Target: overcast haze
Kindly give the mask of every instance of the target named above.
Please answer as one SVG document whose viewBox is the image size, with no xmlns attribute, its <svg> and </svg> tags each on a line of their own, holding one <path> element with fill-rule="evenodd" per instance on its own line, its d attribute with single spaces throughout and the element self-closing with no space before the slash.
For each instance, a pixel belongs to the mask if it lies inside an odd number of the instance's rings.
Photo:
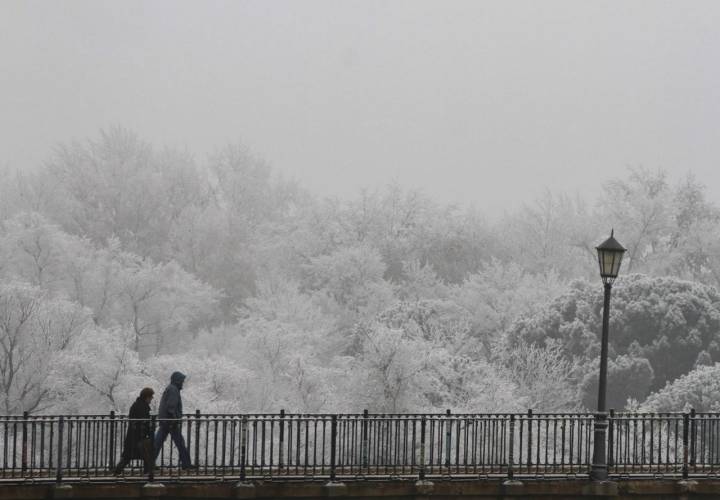
<svg viewBox="0 0 720 500">
<path fill-rule="evenodd" d="M 98 129 L 117 125 L 126 126 L 157 146 L 167 145 L 191 150 L 199 160 L 219 146 L 239 140 L 281 172 L 320 194 L 350 196 L 361 187 L 391 183 L 420 189 L 442 201 L 457 201 L 491 209 L 532 199 L 544 186 L 595 195 L 596 182 L 623 174 L 629 164 L 665 169 L 676 177 L 692 170 L 716 201 L 720 198 L 720 81 L 720 2 L 535 2 L 308 2 L 126 2 L 49 2 L 3 1 L 0 7 L 0 164 L 26 169 L 44 160 L 56 143 L 96 136 Z"/>
</svg>

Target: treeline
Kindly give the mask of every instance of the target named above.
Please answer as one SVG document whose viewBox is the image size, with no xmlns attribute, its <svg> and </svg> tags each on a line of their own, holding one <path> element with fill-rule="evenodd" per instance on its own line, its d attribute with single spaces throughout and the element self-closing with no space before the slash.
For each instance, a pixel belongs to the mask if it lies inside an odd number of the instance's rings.
<svg viewBox="0 0 720 500">
<path fill-rule="evenodd" d="M 613 405 L 655 408 L 690 403 L 683 377 L 707 377 L 720 355 L 720 211 L 692 176 L 672 181 L 664 172 L 630 168 L 625 178 L 606 180 L 593 201 L 548 191 L 537 199 L 494 219 L 464 207 L 438 204 L 425 195 L 396 186 L 361 192 L 351 200 L 320 199 L 273 172 L 266 163 L 239 146 L 230 146 L 201 161 L 184 151 L 156 149 L 125 129 L 112 129 L 87 142 L 60 145 L 34 173 L 4 172 L 0 192 L 0 413 L 125 411 L 141 385 L 160 387 L 175 368 L 188 373 L 186 404 L 209 411 L 418 411 L 452 408 L 458 411 L 565 410 L 592 408 L 596 379 L 602 292 L 594 247 L 612 228 L 628 250 L 613 303 L 609 399 Z"/>
</svg>

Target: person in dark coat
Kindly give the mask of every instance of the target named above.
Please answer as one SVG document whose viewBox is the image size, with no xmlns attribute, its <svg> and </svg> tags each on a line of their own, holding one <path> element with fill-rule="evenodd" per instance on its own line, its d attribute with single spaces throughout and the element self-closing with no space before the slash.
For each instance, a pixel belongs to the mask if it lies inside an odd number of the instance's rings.
<svg viewBox="0 0 720 500">
<path fill-rule="evenodd" d="M 180 392 L 186 377 L 183 373 L 177 371 L 172 373 L 170 383 L 163 392 L 159 406 L 158 415 L 158 430 L 155 436 L 154 447 L 154 457 L 156 460 L 169 433 L 178 450 L 182 469 L 188 469 L 192 468 L 190 456 L 181 433 L 180 424 L 182 416 L 182 400 Z"/>
<path fill-rule="evenodd" d="M 134 459 L 143 459 L 144 465 L 144 472 L 148 473 L 153 465 L 152 444 L 152 440 L 153 430 L 151 429 L 150 412 L 150 404 L 154 395 L 153 389 L 149 388 L 144 388 L 129 410 L 128 419 L 128 429 L 125 437 L 122 455 L 120 460 L 115 469 L 115 474 L 120 474 L 124 468 Z"/>
</svg>

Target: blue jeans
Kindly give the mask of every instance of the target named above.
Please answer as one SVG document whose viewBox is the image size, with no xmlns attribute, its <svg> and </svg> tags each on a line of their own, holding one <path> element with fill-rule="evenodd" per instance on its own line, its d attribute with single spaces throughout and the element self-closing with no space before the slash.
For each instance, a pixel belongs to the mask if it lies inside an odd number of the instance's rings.
<svg viewBox="0 0 720 500">
<path fill-rule="evenodd" d="M 178 450 L 182 469 L 191 467 L 191 459 L 180 430 L 179 424 L 175 425 L 164 422 L 160 424 L 154 440 L 154 446 L 155 460 L 156 460 L 169 433 Z"/>
</svg>

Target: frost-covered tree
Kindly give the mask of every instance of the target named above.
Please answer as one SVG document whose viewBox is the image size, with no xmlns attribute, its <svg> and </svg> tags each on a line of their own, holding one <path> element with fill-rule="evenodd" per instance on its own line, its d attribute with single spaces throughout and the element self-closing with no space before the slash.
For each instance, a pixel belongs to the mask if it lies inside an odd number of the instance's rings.
<svg viewBox="0 0 720 500">
<path fill-rule="evenodd" d="M 121 269 L 116 257 L 119 251 L 117 240 L 111 240 L 106 247 L 99 247 L 86 239 L 68 234 L 37 212 L 21 212 L 0 224 L 0 276 L 7 280 L 15 279 L 31 283 L 57 295 L 68 299 L 90 309 L 94 320 L 98 324 L 106 324 L 111 320 L 118 297 Z"/>
<path fill-rule="evenodd" d="M 121 268 L 117 305 L 118 312 L 130 322 L 135 335 L 135 349 L 146 352 L 177 351 L 180 342 L 186 342 L 199 325 L 212 315 L 217 296 L 214 290 L 183 270 L 174 262 L 157 264 L 128 253 L 122 253 L 117 255 Z"/>
<path fill-rule="evenodd" d="M 69 348 L 73 339 L 80 333 L 89 321 L 86 311 L 67 301 L 48 297 L 47 293 L 35 286 L 18 282 L 0 282 L 0 403 L 4 414 L 16 414 L 24 411 L 35 412 L 43 410 L 47 407 L 51 384 L 50 375 L 57 357 Z"/>
<path fill-rule="evenodd" d="M 434 299 L 446 299 L 451 289 L 441 280 L 430 264 L 423 264 L 418 260 L 403 261 L 402 267 L 403 267 L 402 277 L 399 281 L 397 289 L 398 296 L 401 300 L 410 301 L 416 301 Z"/>
<path fill-rule="evenodd" d="M 109 238 L 116 237 L 122 242 L 124 249 L 146 257 L 163 260 L 167 257 L 166 242 L 171 226 L 186 207 L 199 203 L 204 195 L 204 186 L 198 171 L 189 156 L 172 151 L 156 152 L 151 145 L 126 129 L 116 127 L 100 132 L 99 138 L 82 143 L 78 142 L 59 146 L 52 157 L 38 173 L 37 184 L 45 189 L 37 194 L 43 198 L 41 211 L 51 216 L 70 233 L 88 237 L 99 243 L 105 243 Z"/>
<path fill-rule="evenodd" d="M 305 267 L 305 278 L 306 288 L 326 297 L 325 306 L 327 310 L 331 310 L 349 326 L 356 321 L 371 318 L 387 307 L 393 300 L 393 286 L 384 280 L 385 265 L 379 253 L 374 248 L 366 246 L 343 248 L 331 254 L 318 256 L 312 259 Z"/>
<path fill-rule="evenodd" d="M 428 345 L 421 338 L 411 337 L 399 329 L 393 329 L 377 324 L 372 324 L 360 328 L 357 335 L 360 339 L 361 350 L 353 361 L 353 368 L 356 398 L 362 407 L 378 413 L 398 413 L 416 410 L 427 406 L 424 393 L 432 388 L 428 367 L 432 353 L 427 349 Z"/>
<path fill-rule="evenodd" d="M 201 333 L 191 345 L 191 350 L 219 363 L 227 363 L 243 371 L 253 390 L 245 393 L 239 404 L 248 411 L 277 411 L 282 408 L 288 411 L 316 412 L 342 409 L 342 389 L 337 383 L 345 378 L 346 366 L 336 361 L 338 354 L 346 349 L 347 340 L 336 333 L 334 319 L 326 314 L 315 296 L 301 292 L 296 283 L 267 279 L 258 284 L 258 297 L 246 301 L 245 306 L 237 311 L 238 319 L 235 324 L 219 326 Z"/>
<path fill-rule="evenodd" d="M 189 152 L 155 148 L 128 130 L 113 128 L 88 141 L 64 144 L 33 174 L 4 175 L 0 188 L 0 284 L 29 287 L 38 304 L 62 303 L 88 320 L 60 352 L 73 370 L 29 378 L 40 398 L 37 408 L 120 410 L 143 383 L 163 386 L 174 369 L 191 371 L 186 396 L 198 408 L 222 411 L 343 411 L 366 408 L 378 411 L 415 411 L 451 408 L 474 411 L 572 408 L 574 403 L 594 407 L 602 294 L 593 247 L 608 233 L 608 220 L 629 251 L 623 273 L 614 290 L 609 371 L 611 404 L 619 408 L 630 398 L 638 400 L 691 370 L 720 361 L 719 325 L 716 288 L 720 283 L 720 211 L 692 176 L 674 184 L 665 172 L 638 168 L 607 182 L 595 201 L 550 191 L 493 221 L 476 210 L 437 203 L 424 194 L 395 185 L 376 190 L 363 190 L 349 199 L 319 199 L 281 178 L 267 163 L 241 146 L 231 145 L 196 163 Z M 36 316 L 38 332 L 53 330 L 52 316 Z M 59 390 L 59 380 L 77 380 L 78 394 Z M 17 393 L 11 393 L 12 408 L 31 407 L 31 394 L 19 406 Z M 574 278 L 594 280 L 567 285 Z"/>
<path fill-rule="evenodd" d="M 580 198 L 552 192 L 548 190 L 532 202 L 523 205 L 519 210 L 507 213 L 501 220 L 497 228 L 499 243 L 501 250 L 494 253 L 493 257 L 531 273 L 544 272 L 567 278 L 575 278 L 585 277 L 596 257 L 594 247 L 598 235 L 593 219 L 593 214 L 586 201 Z"/>
<path fill-rule="evenodd" d="M 231 413 L 269 411 L 269 409 L 260 409 L 258 402 L 261 398 L 257 374 L 243 367 L 234 358 L 218 355 L 214 355 L 201 351 L 194 351 L 185 353 L 155 356 L 147 360 L 145 364 L 147 373 L 155 382 L 156 391 L 162 391 L 170 381 L 170 375 L 175 371 L 180 371 L 187 375 L 183 391 L 183 404 L 185 414 L 194 413 L 195 409 L 210 413 Z"/>
<path fill-rule="evenodd" d="M 672 191 L 667 179 L 667 173 L 661 170 L 653 171 L 643 168 L 632 168 L 628 179 L 612 179 L 605 184 L 601 201 L 601 208 L 608 220 L 612 220 L 617 234 L 623 234 L 623 244 L 627 249 L 625 268 L 627 272 L 641 272 L 646 270 L 649 263 L 657 254 L 662 254 L 666 241 L 666 236 L 670 233 L 672 226 Z"/>
<path fill-rule="evenodd" d="M 573 380 L 575 368 L 575 360 L 569 360 L 558 344 L 552 343 L 547 346 L 541 347 L 536 344 L 531 345 L 523 342 L 507 350 L 497 350 L 496 354 L 500 366 L 508 379 L 514 383 L 516 387 L 515 393 L 524 407 L 541 412 L 557 412 L 577 410 L 580 406 L 578 395 L 577 383 Z"/>
<path fill-rule="evenodd" d="M 652 378 L 646 389 L 652 391 L 663 387 L 668 382 L 688 372 L 693 368 L 700 353 L 705 352 L 713 362 L 720 359 L 720 294 L 714 287 L 667 277 L 657 278 L 634 274 L 621 276 L 614 286 L 610 320 L 610 359 L 618 361 L 617 369 L 629 370 L 628 375 L 639 370 Z M 508 332 L 507 338 L 511 346 L 523 342 L 545 346 L 558 342 L 568 358 L 577 357 L 585 371 L 576 377 L 581 380 L 593 370 L 591 364 L 599 357 L 602 304 L 602 286 L 579 280 L 548 306 L 532 316 L 518 320 Z M 609 385 L 609 392 L 615 392 L 623 403 L 629 397 L 644 398 L 645 394 L 637 394 L 625 384 Z M 632 362 L 616 360 L 620 356 L 626 356 L 637 361 Z M 649 363 L 649 372 L 645 367 L 643 359 Z"/>
<path fill-rule="evenodd" d="M 53 412 L 72 413 L 105 413 L 111 410 L 126 412 L 139 393 L 140 389 L 146 386 L 157 386 L 156 381 L 147 375 L 138 354 L 134 349 L 134 332 L 129 329 L 112 328 L 108 329 L 93 325 L 87 327 L 73 339 L 68 347 L 56 356 L 54 360 L 51 379 L 48 384 L 51 392 L 51 407 Z"/>
<path fill-rule="evenodd" d="M 712 365 L 697 366 L 697 368 L 669 383 L 664 387 L 649 395 L 646 400 L 642 403 L 641 408 L 646 411 L 660 412 L 677 411 L 687 411 L 692 408 L 699 412 L 715 412 L 720 411 L 720 364 L 716 363 Z"/>
<path fill-rule="evenodd" d="M 499 367 L 492 363 L 486 350 L 473 333 L 469 313 L 451 301 L 445 300 L 425 300 L 421 301 L 400 302 L 377 317 L 377 322 L 384 330 L 372 325 L 358 331 L 367 337 L 374 327 L 374 344 L 395 340 L 392 346 L 409 346 L 417 351 L 417 358 L 408 362 L 424 361 L 412 379 L 417 383 L 415 390 L 420 392 L 413 404 L 414 411 L 436 408 L 454 408 L 470 411 L 489 411 L 503 408 L 517 408 L 517 397 L 514 384 Z M 357 341 L 367 349 L 367 339 L 360 335 Z M 377 371 L 377 363 L 369 365 Z"/>
<path fill-rule="evenodd" d="M 606 395 L 606 404 L 608 408 L 621 409 L 631 406 L 632 402 L 643 400 L 650 391 L 655 377 L 653 368 L 649 360 L 644 357 L 635 357 L 631 355 L 620 355 L 608 361 L 608 369 L 607 374 L 608 386 L 612 388 Z M 582 371 L 580 383 L 580 392 L 585 408 L 592 409 L 596 407 L 597 401 L 599 373 L 599 358 L 588 363 Z"/>
<path fill-rule="evenodd" d="M 79 250 L 80 242 L 62 231 L 57 225 L 51 223 L 43 216 L 34 212 L 21 212 L 2 222 L 0 228 L 0 273 L 7 278 L 15 278 L 49 290 L 56 290 L 67 286 L 66 266 L 70 256 Z"/>
<path fill-rule="evenodd" d="M 126 325 L 130 324 L 135 332 L 135 349 L 156 352 L 165 349 L 171 349 L 170 336 L 186 340 L 198 327 L 211 321 L 218 295 L 211 287 L 201 282 L 174 262 L 156 263 L 120 249 L 120 241 L 111 238 L 105 246 L 99 246 L 86 239 L 68 234 L 37 213 L 20 213 L 1 224 L 0 231 L 0 255 L 3 263 L 0 267 L 0 277 L 25 281 L 91 310 L 94 321 L 101 326 Z"/>
<path fill-rule="evenodd" d="M 665 171 L 636 168 L 630 170 L 627 178 L 613 179 L 605 184 L 600 202 L 600 216 L 605 220 L 612 220 L 617 234 L 623 234 L 622 242 L 628 248 L 626 268 L 628 272 L 640 272 L 656 275 L 670 275 L 715 285 L 719 283 L 712 270 L 717 268 L 716 250 L 719 239 L 717 229 L 720 222 L 720 211 L 706 196 L 704 187 L 690 174 L 673 186 Z"/>
<path fill-rule="evenodd" d="M 473 334 L 481 339 L 487 346 L 509 328 L 515 320 L 533 313 L 544 306 L 564 289 L 564 284 L 553 270 L 548 270 L 543 274 L 533 274 L 522 269 L 519 264 L 505 263 L 498 259 L 493 259 L 480 267 L 479 271 L 468 276 L 464 282 L 453 289 L 452 295 L 455 302 L 466 309 L 471 318 Z"/>
</svg>

